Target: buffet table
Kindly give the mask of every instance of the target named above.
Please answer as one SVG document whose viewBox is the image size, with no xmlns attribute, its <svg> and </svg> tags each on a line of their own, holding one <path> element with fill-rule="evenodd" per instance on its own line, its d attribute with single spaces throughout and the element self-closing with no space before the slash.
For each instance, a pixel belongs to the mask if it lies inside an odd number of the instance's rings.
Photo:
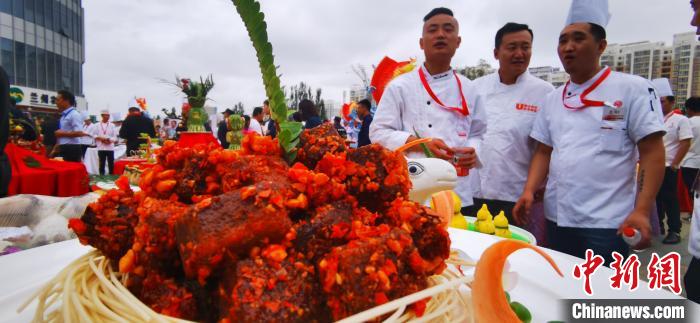
<svg viewBox="0 0 700 323">
<path fill-rule="evenodd" d="M 92 147 L 87 149 L 83 162 L 85 165 L 86 169 L 89 174 L 93 174 L 95 175 L 99 174 L 99 161 L 98 152 L 97 148 Z M 126 145 L 117 145 L 114 150 L 114 159 L 115 161 L 123 157 L 126 153 Z"/>
<path fill-rule="evenodd" d="M 92 248 L 81 245 L 74 239 L 0 257 L 0 283 L 0 318 L 9 322 L 29 322 L 33 316 L 34 304 L 30 305 L 24 312 L 17 314 L 15 310 L 39 288 L 68 264 Z M 545 249 L 552 257 L 564 274 L 564 278 L 559 277 L 543 258 L 530 250 L 521 250 L 509 257 L 510 271 L 516 272 L 519 276 L 516 287 L 510 292 L 512 300 L 521 302 L 529 308 L 533 316 L 533 322 L 544 322 L 557 319 L 558 300 L 572 298 L 586 298 L 583 289 L 583 282 L 572 278 L 573 267 L 584 260 L 551 250 Z M 648 291 L 645 282 L 641 281 L 638 289 L 630 293 L 625 289 L 615 291 L 610 288 L 608 279 L 613 271 L 606 267 L 601 267 L 592 277 L 592 285 L 595 299 L 610 298 L 627 299 L 631 298 L 648 299 L 679 299 L 680 297 L 663 290 Z M 501 238 L 457 229 L 449 229 L 452 240 L 452 247 L 460 249 L 476 260 L 486 248 Z M 472 269 L 464 272 L 469 274 Z M 695 306 L 696 313 L 699 306 Z"/>
<path fill-rule="evenodd" d="M 12 170 L 12 175 L 9 187 L 8 195 L 25 194 L 32 194 L 65 197 L 82 195 L 90 191 L 88 186 L 89 180 L 85 166 L 81 163 L 50 160 L 43 156 L 22 148 L 10 143 L 5 147 L 5 152 L 9 157 Z"/>
</svg>

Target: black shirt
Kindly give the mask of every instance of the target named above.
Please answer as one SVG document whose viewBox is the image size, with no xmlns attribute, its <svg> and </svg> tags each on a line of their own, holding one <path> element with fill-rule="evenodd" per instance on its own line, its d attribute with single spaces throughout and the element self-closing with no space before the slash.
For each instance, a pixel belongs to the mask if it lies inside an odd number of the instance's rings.
<svg viewBox="0 0 700 323">
<path fill-rule="evenodd" d="M 304 129 L 312 129 L 322 124 L 322 121 L 320 117 L 318 116 L 312 116 L 307 119 L 305 125 Z"/>
<path fill-rule="evenodd" d="M 134 142 L 138 141 L 141 133 L 147 133 L 151 137 L 156 137 L 155 130 L 152 120 L 142 115 L 130 115 L 125 119 L 119 132 L 119 137 L 124 138 L 128 142 Z"/>
<path fill-rule="evenodd" d="M 228 131 L 227 126 L 226 120 L 222 120 L 218 125 L 217 136 L 218 140 L 220 141 L 222 148 L 226 149 L 229 147 L 229 143 L 226 140 L 226 135 Z"/>
<path fill-rule="evenodd" d="M 43 141 L 44 145 L 49 146 L 56 145 L 57 140 L 55 135 L 55 131 L 58 130 L 58 120 L 54 118 L 47 118 L 42 125 L 42 129 Z"/>
<path fill-rule="evenodd" d="M 340 124 L 336 123 L 334 123 L 334 127 L 341 137 L 346 138 L 347 138 L 347 132 L 345 128 Z"/>
<path fill-rule="evenodd" d="M 276 138 L 277 134 L 276 123 L 274 120 L 270 119 L 267 123 L 268 136 L 269 136 L 272 138 Z"/>
<path fill-rule="evenodd" d="M 368 113 L 368 115 L 364 117 L 362 121 L 362 125 L 360 131 L 358 135 L 358 147 L 366 146 L 367 145 L 371 144 L 371 142 L 369 136 L 369 131 L 371 123 L 373 119 L 372 115 Z"/>
</svg>

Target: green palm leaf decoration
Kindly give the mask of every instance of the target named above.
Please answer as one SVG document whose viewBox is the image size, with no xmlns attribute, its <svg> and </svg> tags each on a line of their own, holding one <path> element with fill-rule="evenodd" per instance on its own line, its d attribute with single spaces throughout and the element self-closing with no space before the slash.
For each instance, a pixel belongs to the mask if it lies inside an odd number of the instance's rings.
<svg viewBox="0 0 700 323">
<path fill-rule="evenodd" d="M 280 145 L 284 151 L 288 162 L 292 162 L 296 158 L 297 148 L 299 141 L 299 137 L 303 129 L 301 123 L 287 120 L 288 110 L 284 93 L 281 86 L 280 79 L 277 73 L 277 68 L 274 63 L 274 57 L 271 43 L 268 40 L 267 30 L 266 29 L 267 25 L 264 19 L 264 15 L 260 9 L 260 4 L 255 0 L 232 0 L 247 30 L 250 39 L 255 49 L 264 84 L 267 97 L 270 103 L 271 117 L 280 127 L 280 132 L 278 138 Z"/>
</svg>

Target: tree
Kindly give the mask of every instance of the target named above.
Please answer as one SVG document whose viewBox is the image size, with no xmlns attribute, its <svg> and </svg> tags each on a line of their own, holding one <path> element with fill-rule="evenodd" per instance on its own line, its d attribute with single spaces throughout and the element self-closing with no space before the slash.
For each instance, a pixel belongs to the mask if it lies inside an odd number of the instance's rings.
<svg viewBox="0 0 700 323">
<path fill-rule="evenodd" d="M 323 119 L 327 118 L 326 110 L 324 101 L 321 97 L 322 91 L 323 90 L 319 88 L 317 89 L 316 90 L 316 96 L 314 102 L 314 103 L 317 108 L 319 115 Z"/>
<path fill-rule="evenodd" d="M 233 110 L 233 114 L 242 115 L 244 115 L 244 107 L 243 103 L 239 101 L 239 102 L 234 105 L 232 109 Z"/>
<path fill-rule="evenodd" d="M 481 77 L 485 75 L 493 73 L 495 71 L 493 67 L 484 59 L 480 59 L 476 66 L 467 66 L 460 69 L 458 67 L 457 72 L 471 80 Z"/>
</svg>

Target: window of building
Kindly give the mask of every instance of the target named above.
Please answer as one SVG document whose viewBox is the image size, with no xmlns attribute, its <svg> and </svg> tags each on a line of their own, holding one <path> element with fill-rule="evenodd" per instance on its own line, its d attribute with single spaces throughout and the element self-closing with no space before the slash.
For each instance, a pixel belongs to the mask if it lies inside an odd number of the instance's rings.
<svg viewBox="0 0 700 323">
<path fill-rule="evenodd" d="M 24 18 L 26 21 L 34 23 L 35 22 L 34 17 L 34 0 L 24 0 L 25 7 L 24 12 L 25 16 Z"/>
<path fill-rule="evenodd" d="M 52 15 L 53 8 L 52 3 L 53 5 L 53 0 L 43 0 L 44 2 L 45 22 L 45 27 L 49 30 L 53 30 L 53 13 Z"/>
<path fill-rule="evenodd" d="M 44 0 L 35 0 L 35 21 L 38 25 L 42 26 L 45 26 L 44 7 Z"/>
<path fill-rule="evenodd" d="M 36 88 L 37 84 L 37 79 L 36 56 L 36 51 L 34 46 L 25 45 L 26 49 L 27 65 L 27 80 L 28 78 L 27 86 Z"/>
<path fill-rule="evenodd" d="M 17 85 L 27 85 L 26 56 L 25 44 L 20 42 L 14 41 L 15 48 L 16 80 Z"/>
<path fill-rule="evenodd" d="M 40 48 L 36 48 L 36 57 L 37 61 L 36 65 L 37 71 L 37 88 L 43 89 L 47 89 L 46 74 L 47 76 L 46 69 L 46 51 Z"/>
<path fill-rule="evenodd" d="M 22 0 L 12 0 L 13 4 L 13 15 L 19 18 L 25 19 L 24 18 L 24 1 Z"/>
<path fill-rule="evenodd" d="M 58 33 L 60 30 L 60 11 L 61 5 L 60 3 L 56 1 L 52 1 L 53 5 L 53 10 L 52 8 L 53 16 L 53 31 Z"/>
<path fill-rule="evenodd" d="M 75 61 L 73 61 L 73 87 L 74 91 L 78 94 L 82 94 L 82 89 L 80 85 L 80 66 L 79 62 Z"/>
<path fill-rule="evenodd" d="M 55 77 L 56 79 L 55 58 L 55 54 L 51 52 L 47 51 L 46 52 L 46 60 L 47 72 L 46 70 L 47 79 L 46 86 L 48 90 L 57 90 L 56 86 Z"/>
<path fill-rule="evenodd" d="M 0 12 L 3 12 L 11 15 L 12 13 L 12 1 L 6 0 L 4 1 L 0 1 Z"/>
<path fill-rule="evenodd" d="M 61 57 L 62 62 L 61 67 L 62 67 L 61 72 L 62 70 L 61 79 L 61 88 L 68 89 L 72 91 L 71 86 L 71 73 L 72 69 L 71 68 L 69 59 L 66 57 Z"/>
<path fill-rule="evenodd" d="M 14 77 L 15 73 L 14 68 L 15 70 L 14 58 L 13 41 L 5 38 L 0 38 L 0 61 L 2 66 L 6 71 L 8 75 L 10 83 L 15 83 L 15 79 Z"/>
</svg>

